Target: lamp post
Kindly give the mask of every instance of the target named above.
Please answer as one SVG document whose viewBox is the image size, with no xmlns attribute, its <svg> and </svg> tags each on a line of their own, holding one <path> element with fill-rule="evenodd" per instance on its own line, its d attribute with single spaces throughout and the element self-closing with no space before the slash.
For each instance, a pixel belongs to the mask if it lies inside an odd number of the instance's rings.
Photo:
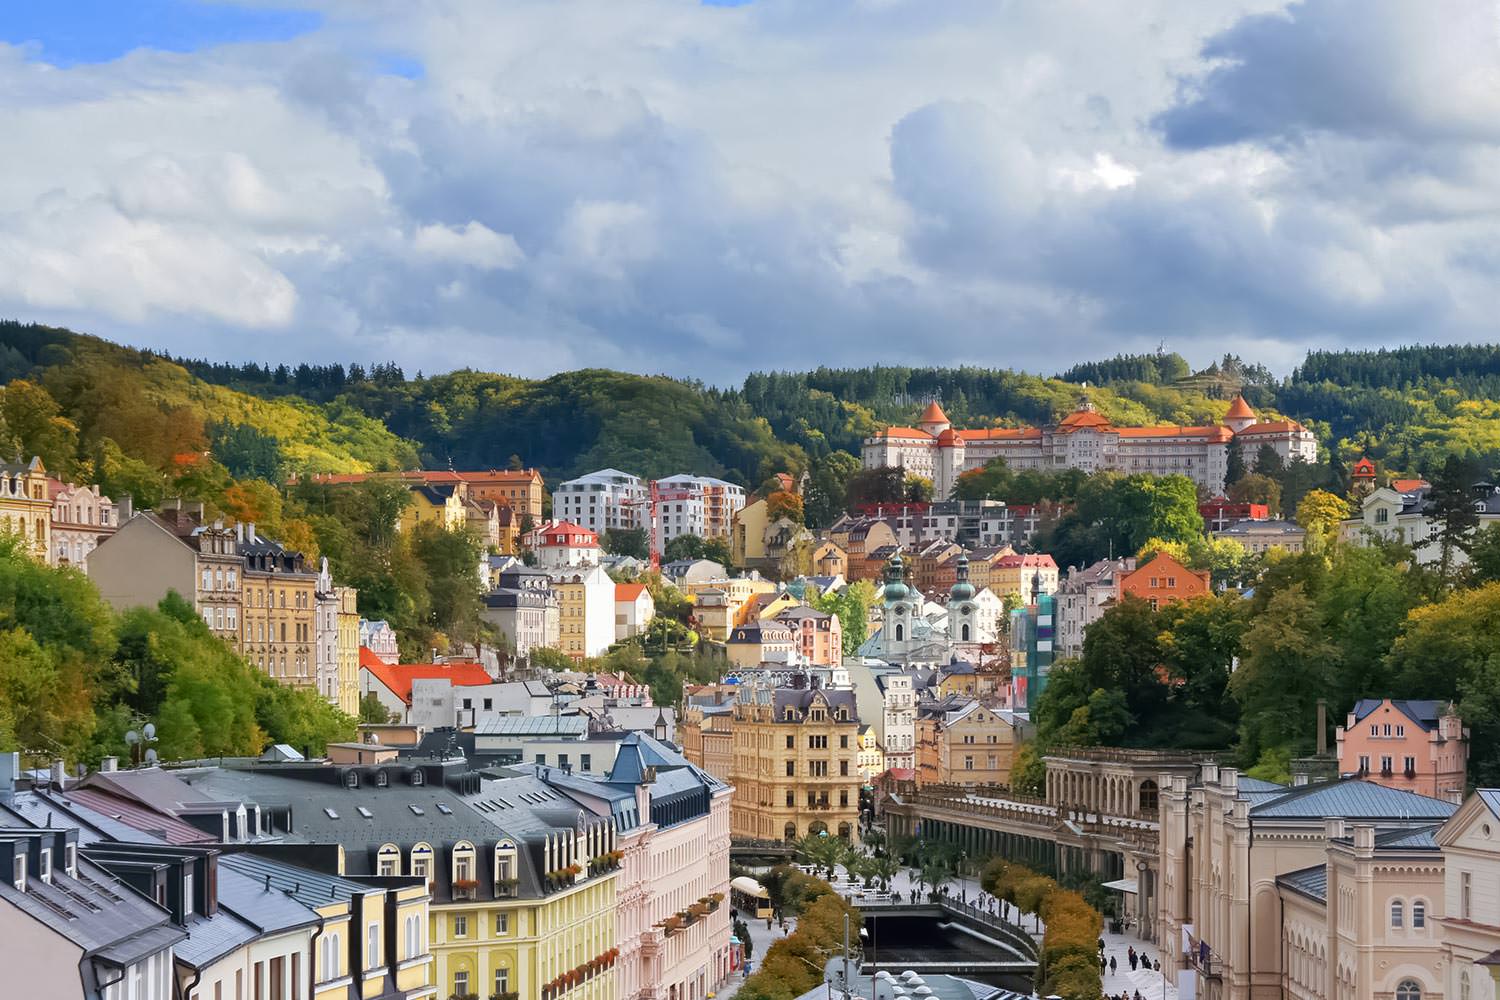
<svg viewBox="0 0 1500 1000">
<path fill-rule="evenodd" d="M 1142 860 L 1137 862 L 1138 878 L 1137 888 L 1138 894 L 1138 906 L 1140 910 L 1141 922 L 1144 928 L 1146 917 L 1144 885 L 1149 867 L 1146 861 Z M 1158 942 L 1158 956 L 1157 960 L 1161 976 L 1161 984 L 1162 1000 L 1166 1000 L 1165 983 L 1166 964 L 1160 962 L 1162 948 Z M 1153 938 L 1154 936 L 1154 920 L 1153 922 Z"/>
</svg>

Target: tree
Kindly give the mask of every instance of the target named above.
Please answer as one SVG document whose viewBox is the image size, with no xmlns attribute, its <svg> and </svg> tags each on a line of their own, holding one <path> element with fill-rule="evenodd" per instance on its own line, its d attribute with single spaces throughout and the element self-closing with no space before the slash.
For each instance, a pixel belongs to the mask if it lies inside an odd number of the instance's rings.
<svg viewBox="0 0 1500 1000">
<path fill-rule="evenodd" d="M 907 474 L 904 480 L 904 498 L 907 502 L 916 503 L 926 503 L 934 500 L 934 487 L 933 482 L 930 478 L 915 474 Z"/>
<path fill-rule="evenodd" d="M 836 451 L 813 460 L 803 494 L 805 521 L 808 527 L 823 528 L 832 524 L 845 510 L 849 480 L 860 471 L 860 460 L 845 451 Z"/>
<path fill-rule="evenodd" d="M 1348 502 L 1335 494 L 1319 489 L 1308 491 L 1303 497 L 1296 508 L 1296 521 L 1306 532 L 1310 543 L 1326 545 L 1332 540 L 1341 521 L 1348 517 L 1350 510 Z"/>
<path fill-rule="evenodd" d="M 605 552 L 616 555 L 632 557 L 644 562 L 650 560 L 649 543 L 649 532 L 644 528 L 607 529 L 600 537 L 600 545 Z"/>
<path fill-rule="evenodd" d="M 1476 533 L 1471 543 L 1469 569 L 1471 582 L 1478 584 L 1500 581 L 1500 523 L 1492 523 Z"/>
<path fill-rule="evenodd" d="M 1254 472 L 1269 476 L 1276 476 L 1286 468 L 1282 458 L 1271 443 L 1265 443 L 1260 446 L 1257 452 Z"/>
<path fill-rule="evenodd" d="M 528 654 L 528 658 L 532 666 L 555 671 L 567 671 L 575 669 L 578 665 L 568 655 L 559 650 L 549 647 L 533 647 Z"/>
<path fill-rule="evenodd" d="M 1247 473 L 1242 447 L 1240 441 L 1236 439 L 1232 439 L 1226 450 L 1226 470 L 1225 481 L 1226 487 L 1232 487 L 1240 481 Z"/>
<path fill-rule="evenodd" d="M 371 691 L 366 693 L 361 697 L 358 708 L 358 718 L 361 723 L 381 725 L 396 722 L 396 716 L 388 709 L 375 693 Z"/>
<path fill-rule="evenodd" d="M 875 600 L 875 587 L 870 581 L 862 580 L 847 585 L 843 590 L 810 597 L 807 602 L 817 610 L 838 616 L 841 628 L 843 655 L 852 656 L 865 641 L 868 635 L 868 613 Z"/>
<path fill-rule="evenodd" d="M 1279 483 L 1268 475 L 1257 473 L 1250 473 L 1239 478 L 1229 489 L 1228 498 L 1237 503 L 1253 503 L 1266 505 L 1273 514 L 1280 514 L 1282 490 Z"/>
<path fill-rule="evenodd" d="M 1472 486 L 1474 474 L 1469 465 L 1457 456 L 1449 454 L 1440 473 L 1434 477 L 1429 495 L 1432 519 L 1437 522 L 1440 549 L 1439 574 L 1443 581 L 1451 582 L 1454 576 L 1456 552 L 1467 554 L 1472 546 L 1472 536 L 1479 522 L 1478 513 L 1473 505 Z"/>
<path fill-rule="evenodd" d="M 17 379 L 0 390 L 0 428 L 9 436 L 12 446 L 19 448 L 22 462 L 37 455 L 51 474 L 64 477 L 72 473 L 80 438 L 77 426 L 63 415 L 60 405 L 44 387 L 26 379 Z"/>
<path fill-rule="evenodd" d="M 1255 760 L 1267 748 L 1302 748 L 1313 743 L 1315 702 L 1330 689 L 1332 662 L 1337 650 L 1324 638 L 1323 617 L 1301 583 L 1277 592 L 1243 636 L 1244 655 L 1229 685 L 1241 707 L 1241 749 L 1247 760 Z"/>
<path fill-rule="evenodd" d="M 683 534 L 668 540 L 664 550 L 664 559 L 669 562 L 685 560 L 707 559 L 728 567 L 732 562 L 732 556 L 727 542 L 720 538 L 705 538 L 691 534 Z"/>
<path fill-rule="evenodd" d="M 899 504 L 905 502 L 907 496 L 904 470 L 899 467 L 883 467 L 871 469 L 862 469 L 848 477 L 846 481 L 846 509 L 851 511 L 877 504 Z"/>
<path fill-rule="evenodd" d="M 794 523 L 800 525 L 804 523 L 804 507 L 803 498 L 795 493 L 784 491 L 778 491 L 767 494 L 767 516 L 770 521 L 774 521 L 784 517 L 788 518 Z"/>
</svg>

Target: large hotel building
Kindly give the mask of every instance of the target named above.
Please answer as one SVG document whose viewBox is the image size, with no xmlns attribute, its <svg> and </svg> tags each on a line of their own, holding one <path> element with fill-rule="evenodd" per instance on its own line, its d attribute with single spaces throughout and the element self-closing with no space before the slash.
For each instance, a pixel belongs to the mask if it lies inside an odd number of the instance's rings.
<svg viewBox="0 0 1500 1000">
<path fill-rule="evenodd" d="M 932 479 L 935 498 L 948 498 L 959 475 L 1002 457 L 1011 468 L 1060 470 L 1075 468 L 1089 472 L 1111 470 L 1127 473 L 1183 474 L 1216 494 L 1224 489 L 1229 444 L 1239 441 L 1245 461 L 1252 465 L 1261 446 L 1269 443 L 1286 464 L 1297 459 L 1316 462 L 1317 448 L 1313 433 L 1295 421 L 1261 422 L 1242 396 L 1235 397 L 1222 424 L 1202 426 L 1115 427 L 1086 400 L 1054 426 L 954 430 L 938 402 L 930 403 L 915 427 L 887 427 L 863 442 L 862 455 L 864 468 L 897 466 Z"/>
</svg>

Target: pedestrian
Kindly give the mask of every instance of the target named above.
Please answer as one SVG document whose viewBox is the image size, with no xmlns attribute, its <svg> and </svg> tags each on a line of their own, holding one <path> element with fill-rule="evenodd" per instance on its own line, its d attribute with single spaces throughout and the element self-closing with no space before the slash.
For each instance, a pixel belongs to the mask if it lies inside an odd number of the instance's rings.
<svg viewBox="0 0 1500 1000">
<path fill-rule="evenodd" d="M 1111 975 L 1115 974 L 1117 969 L 1117 964 L 1114 956 L 1110 956 L 1109 961 L 1109 968 Z"/>
<path fill-rule="evenodd" d="M 1105 952 L 1105 941 L 1101 936 L 1098 940 L 1097 945 L 1099 953 L 1102 954 Z"/>
<path fill-rule="evenodd" d="M 1132 971 L 1136 971 L 1138 964 L 1138 958 L 1132 948 L 1128 956 L 1128 961 Z"/>
<path fill-rule="evenodd" d="M 1154 962 L 1153 971 L 1161 972 L 1161 967 L 1159 959 Z"/>
<path fill-rule="evenodd" d="M 1099 960 L 1101 967 L 1101 977 L 1106 973 L 1107 965 L 1105 959 L 1101 956 Z"/>
</svg>

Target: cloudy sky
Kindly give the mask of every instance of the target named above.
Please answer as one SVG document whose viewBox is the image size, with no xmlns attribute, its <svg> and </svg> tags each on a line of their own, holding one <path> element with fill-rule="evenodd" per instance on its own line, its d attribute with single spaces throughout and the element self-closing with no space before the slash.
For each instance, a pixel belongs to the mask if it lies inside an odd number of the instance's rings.
<svg viewBox="0 0 1500 1000">
<path fill-rule="evenodd" d="M 1500 284 L 1500 11 L 1495 0 L 1033 0 L 282 0 L 220 4 L 180 0 L 11 0 L 0 24 L 0 315 L 56 323 L 175 353 L 232 360 L 397 360 L 411 373 L 469 366 L 533 375 L 597 365 L 734 382 L 748 370 L 876 363 L 980 364 L 1053 372 L 1076 360 L 1166 346 L 1202 363 L 1229 349 L 1287 371 L 1308 347 L 1496 339 Z"/>
</svg>

